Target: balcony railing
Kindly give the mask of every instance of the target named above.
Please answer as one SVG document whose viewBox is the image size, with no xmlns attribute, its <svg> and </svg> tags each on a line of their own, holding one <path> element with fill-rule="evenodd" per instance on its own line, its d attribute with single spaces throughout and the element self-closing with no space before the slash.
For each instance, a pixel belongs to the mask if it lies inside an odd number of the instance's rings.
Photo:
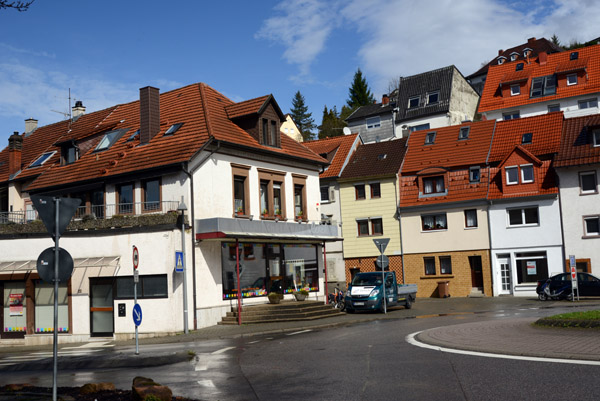
<svg viewBox="0 0 600 401">
<path fill-rule="evenodd" d="M 108 219 L 118 215 L 137 216 L 148 214 L 155 214 L 166 213 L 170 211 L 176 211 L 179 204 L 179 201 L 163 201 L 161 202 L 148 202 L 126 203 L 102 205 L 80 206 L 75 213 L 73 219 L 77 220 L 88 219 Z M 27 210 L 29 211 L 7 212 L 0 212 L 0 224 L 10 224 L 8 223 L 23 224 L 38 219 L 36 210 Z"/>
</svg>

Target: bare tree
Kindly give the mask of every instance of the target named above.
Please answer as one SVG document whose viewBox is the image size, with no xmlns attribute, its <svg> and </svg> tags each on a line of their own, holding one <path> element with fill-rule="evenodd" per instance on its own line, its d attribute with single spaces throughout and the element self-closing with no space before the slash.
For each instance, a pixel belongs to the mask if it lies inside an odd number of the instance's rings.
<svg viewBox="0 0 600 401">
<path fill-rule="evenodd" d="M 0 10 L 4 9 L 8 9 L 10 8 L 15 9 L 21 12 L 27 11 L 29 7 L 35 0 L 27 1 L 14 1 L 0 0 Z"/>
</svg>

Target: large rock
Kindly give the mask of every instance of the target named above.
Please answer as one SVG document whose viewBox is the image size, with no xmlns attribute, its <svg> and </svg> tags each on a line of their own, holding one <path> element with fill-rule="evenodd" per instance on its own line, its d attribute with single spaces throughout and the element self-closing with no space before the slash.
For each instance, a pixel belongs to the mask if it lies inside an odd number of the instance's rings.
<svg viewBox="0 0 600 401">
<path fill-rule="evenodd" d="M 157 399 L 161 401 L 172 401 L 172 392 L 169 387 L 161 385 L 155 382 L 150 378 L 140 377 L 136 377 L 133 379 L 132 390 L 132 400 L 137 401 L 143 401 L 147 396 L 152 395 Z"/>
<path fill-rule="evenodd" d="M 90 383 L 86 384 L 80 388 L 80 394 L 88 394 L 95 393 L 101 391 L 107 390 L 111 391 L 116 389 L 114 384 L 109 382 L 102 382 L 100 383 Z"/>
</svg>

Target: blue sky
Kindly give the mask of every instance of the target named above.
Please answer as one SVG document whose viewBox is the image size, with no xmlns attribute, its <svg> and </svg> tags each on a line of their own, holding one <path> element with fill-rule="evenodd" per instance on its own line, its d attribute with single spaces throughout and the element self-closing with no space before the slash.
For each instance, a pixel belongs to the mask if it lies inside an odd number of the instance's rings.
<svg viewBox="0 0 600 401">
<path fill-rule="evenodd" d="M 43 125 L 60 121 L 68 110 L 68 92 L 70 87 L 72 99 L 82 100 L 88 112 L 138 99 L 140 87 L 152 85 L 164 92 L 195 82 L 204 82 L 236 102 L 272 93 L 284 113 L 289 112 L 294 93 L 300 89 L 316 122 L 320 123 L 324 106 L 341 108 L 348 96 L 348 89 L 357 68 L 361 68 L 376 98 L 387 92 L 389 80 L 453 64 L 466 76 L 497 55 L 497 50 L 522 44 L 530 37 L 550 37 L 555 33 L 564 43 L 573 40 L 585 41 L 598 37 L 594 22 L 600 20 L 600 7 L 592 0 L 566 1 L 537 0 L 521 1 L 474 0 L 349 0 L 229 1 L 213 2 L 181 0 L 175 3 L 151 0 L 137 1 L 114 1 L 36 0 L 27 12 L 0 9 L 0 148 L 5 147 L 12 131 L 24 132 L 24 119 L 34 117 Z"/>
</svg>

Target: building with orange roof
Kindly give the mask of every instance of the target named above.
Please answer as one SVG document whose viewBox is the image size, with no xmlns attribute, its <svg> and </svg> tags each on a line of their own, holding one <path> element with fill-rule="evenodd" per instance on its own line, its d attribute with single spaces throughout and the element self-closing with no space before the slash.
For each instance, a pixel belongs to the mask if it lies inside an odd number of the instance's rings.
<svg viewBox="0 0 600 401">
<path fill-rule="evenodd" d="M 554 156 L 559 152 L 563 121 L 563 114 L 559 112 L 526 118 L 497 122 L 491 147 L 487 162 L 490 169 L 490 181 L 487 198 L 489 202 L 488 213 L 490 236 L 492 271 L 495 295 L 536 296 L 536 283 L 564 270 L 561 212 L 558 194 L 558 184 L 552 162 Z"/>
<path fill-rule="evenodd" d="M 338 181 L 356 149 L 362 143 L 361 138 L 358 134 L 350 134 L 306 142 L 302 144 L 331 163 L 319 175 L 321 197 L 320 198 L 320 209 L 322 224 L 335 225 L 341 231 L 342 223 L 340 189 L 340 185 Z M 346 287 L 346 278 L 343 251 L 343 241 L 328 243 L 326 249 L 326 256 L 328 275 L 327 279 L 330 288 L 338 287 L 342 289 Z"/>
<path fill-rule="evenodd" d="M 544 50 L 534 57 L 519 58 L 489 67 L 478 110 L 487 119 L 505 120 L 544 114 L 561 110 L 566 118 L 598 113 L 598 97 L 600 93 L 600 45 L 594 45 L 565 52 L 549 53 Z"/>
<path fill-rule="evenodd" d="M 558 175 L 562 213 L 562 218 L 564 234 L 565 257 L 574 256 L 577 271 L 600 275 L 600 217 L 598 179 L 600 172 L 600 114 L 581 117 L 566 119 L 563 126 L 560 149 L 554 161 L 554 167 Z M 570 261 L 565 261 L 568 267 Z"/>
<path fill-rule="evenodd" d="M 0 285 L 4 292 L 22 300 L 22 308 L 3 314 L 1 338 L 21 338 L 25 343 L 45 341 L 39 334 L 52 331 L 50 307 L 43 299 L 49 299 L 54 287 L 39 280 L 36 270 L 37 255 L 52 243 L 42 225 L 35 222 L 36 212 L 30 200 L 33 195 L 78 198 L 82 203 L 59 243 L 73 255 L 75 270 L 69 282 L 60 284 L 59 327 L 62 341 L 84 341 L 91 336 L 132 337 L 133 327 L 125 312 L 133 306 L 132 292 L 133 274 L 131 255 L 134 244 L 139 252 L 139 301 L 145 311 L 140 333 L 171 332 L 216 324 L 235 305 L 266 302 L 269 291 L 289 296 L 302 287 L 319 297 L 324 297 L 323 243 L 340 239 L 335 226 L 320 224 L 319 174 L 330 162 L 282 133 L 280 128 L 285 118 L 272 94 L 237 103 L 202 82 L 160 94 L 156 87 L 140 88 L 140 99 L 87 114 L 79 102 L 68 120 L 37 128 L 34 121 L 27 121 L 26 133 L 10 136 L 9 146 L 0 152 Z M 183 213 L 188 222 L 182 235 L 179 215 Z M 180 272 L 184 267 L 189 277 L 186 289 Z M 186 291 L 190 314 L 182 313 Z"/>
<path fill-rule="evenodd" d="M 490 263 L 490 248 L 487 219 L 489 170 L 486 162 L 494 133 L 496 121 L 481 121 L 430 130 L 416 131 L 410 135 L 400 179 L 400 200 L 398 209 L 401 225 L 401 236 L 406 282 L 418 284 L 418 296 L 425 297 L 450 295 L 455 296 L 492 296 L 492 285 Z"/>
</svg>

